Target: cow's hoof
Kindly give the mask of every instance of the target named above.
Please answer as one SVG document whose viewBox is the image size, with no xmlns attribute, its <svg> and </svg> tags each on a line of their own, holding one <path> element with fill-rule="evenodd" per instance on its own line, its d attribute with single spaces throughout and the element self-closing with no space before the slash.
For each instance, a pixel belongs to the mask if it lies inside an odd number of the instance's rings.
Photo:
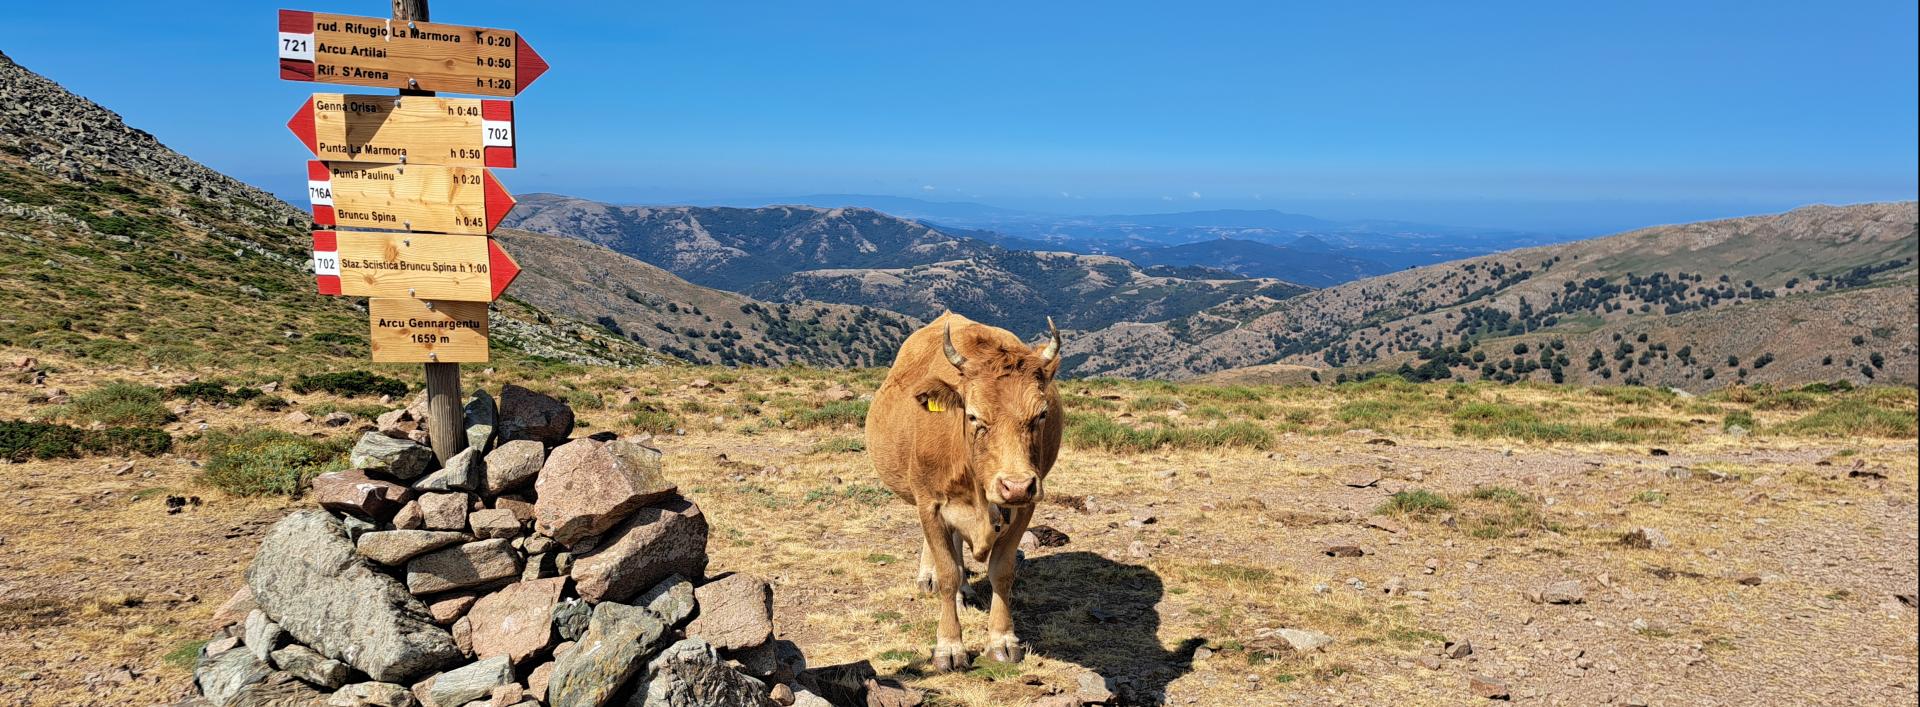
<svg viewBox="0 0 1920 707">
<path fill-rule="evenodd" d="M 1018 663 L 1024 660 L 1028 648 L 1015 636 L 1007 636 L 1002 638 L 992 639 L 990 643 L 989 656 L 994 660 L 1005 663 Z"/>
<path fill-rule="evenodd" d="M 970 659 L 964 647 L 958 646 L 936 646 L 933 652 L 932 661 L 932 669 L 936 672 L 950 672 L 964 670 L 970 668 Z"/>
</svg>

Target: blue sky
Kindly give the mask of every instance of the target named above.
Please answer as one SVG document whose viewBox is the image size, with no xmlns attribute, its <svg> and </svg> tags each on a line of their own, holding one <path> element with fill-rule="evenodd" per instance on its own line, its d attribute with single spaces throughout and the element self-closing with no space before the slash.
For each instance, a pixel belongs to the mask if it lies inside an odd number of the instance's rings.
<svg viewBox="0 0 1920 707">
<path fill-rule="evenodd" d="M 888 194 L 1064 213 L 1124 213 L 1229 208 L 1280 208 L 1334 218 L 1388 218 L 1575 232 L 1787 208 L 1797 204 L 1915 198 L 1919 168 L 1915 2 L 1538 3 L 726 2 L 550 3 L 441 0 L 434 20 L 519 29 L 554 67 L 518 99 L 520 168 L 501 176 L 514 192 L 555 191 L 627 203 L 834 193 Z M 324 87 L 275 79 L 273 3 L 17 2 L 0 11 L 0 51 L 112 109 L 187 155 L 279 194 L 301 194 L 304 151 L 282 126 L 304 95 Z M 294 8 L 380 16 L 387 2 L 328 0 Z"/>
</svg>

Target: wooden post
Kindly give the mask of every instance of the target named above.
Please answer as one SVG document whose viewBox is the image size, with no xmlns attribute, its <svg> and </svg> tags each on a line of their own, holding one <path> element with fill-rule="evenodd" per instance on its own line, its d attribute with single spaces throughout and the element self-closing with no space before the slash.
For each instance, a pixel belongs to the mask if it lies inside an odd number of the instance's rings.
<svg viewBox="0 0 1920 707">
<path fill-rule="evenodd" d="M 428 407 L 430 443 L 438 460 L 443 463 L 467 448 L 459 363 L 424 363 Z M 416 21 L 429 21 L 428 0 L 392 0 L 392 15 L 395 22 Z M 432 96 L 434 92 L 401 89 L 401 95 Z"/>
</svg>

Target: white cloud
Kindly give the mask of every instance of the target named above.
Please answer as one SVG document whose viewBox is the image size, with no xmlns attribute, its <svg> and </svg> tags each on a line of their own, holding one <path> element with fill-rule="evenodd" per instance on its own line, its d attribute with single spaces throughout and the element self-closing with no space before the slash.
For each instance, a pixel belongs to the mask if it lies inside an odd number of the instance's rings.
<svg viewBox="0 0 1920 707">
<path fill-rule="evenodd" d="M 1189 195 L 1191 199 L 1201 199 L 1202 197 L 1201 193 L 1197 191 L 1192 191 Z"/>
<path fill-rule="evenodd" d="M 929 192 L 936 191 L 936 187 L 932 185 L 924 185 L 920 188 L 924 191 Z"/>
<path fill-rule="evenodd" d="M 1165 196 L 1161 197 L 1163 201 L 1173 201 L 1174 199 L 1173 197 L 1169 196 Z"/>
</svg>

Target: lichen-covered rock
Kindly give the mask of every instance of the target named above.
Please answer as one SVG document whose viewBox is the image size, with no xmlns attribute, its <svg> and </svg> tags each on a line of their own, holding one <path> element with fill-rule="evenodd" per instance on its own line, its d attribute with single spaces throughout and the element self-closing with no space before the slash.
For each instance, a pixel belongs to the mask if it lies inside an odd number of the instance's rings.
<svg viewBox="0 0 1920 707">
<path fill-rule="evenodd" d="M 311 684 L 330 690 L 344 686 L 351 669 L 342 662 L 328 658 L 309 648 L 296 644 L 274 650 L 270 660 L 275 667 Z"/>
<path fill-rule="evenodd" d="M 409 591 L 416 595 L 423 595 L 468 588 L 519 575 L 521 562 L 514 553 L 508 540 L 493 539 L 461 544 L 423 555 L 407 562 L 406 584 Z"/>
<path fill-rule="evenodd" d="M 484 457 L 484 489 L 487 494 L 496 496 L 516 488 L 535 478 L 545 463 L 547 453 L 543 444 L 534 440 L 515 440 L 500 444 Z"/>
<path fill-rule="evenodd" d="M 637 443 L 623 440 L 604 442 L 589 438 L 574 441 L 556 448 L 546 461 L 536 481 L 536 530 L 568 546 L 600 534 L 617 525 L 635 509 L 674 496 L 677 488 L 661 474 L 661 452 Z"/>
<path fill-rule="evenodd" d="M 515 538 L 522 534 L 520 522 L 509 509 L 484 509 L 468 513 L 468 526 L 477 538 Z"/>
<path fill-rule="evenodd" d="M 203 660 L 195 667 L 194 680 L 201 694 L 216 707 L 227 707 L 235 702 L 235 697 L 246 687 L 264 680 L 273 670 L 249 650 L 227 650 L 213 657 Z"/>
<path fill-rule="evenodd" d="M 418 555 L 450 545 L 471 540 L 470 536 L 460 532 L 417 530 L 391 530 L 363 534 L 355 544 L 361 555 L 384 565 L 399 566 Z"/>
<path fill-rule="evenodd" d="M 553 578 L 519 582 L 481 597 L 468 614 L 473 623 L 473 647 L 475 654 L 484 658 L 503 654 L 516 665 L 543 654 L 554 641 L 553 614 L 567 581 L 563 576 Z"/>
<path fill-rule="evenodd" d="M 751 575 L 733 574 L 704 585 L 695 590 L 699 613 L 686 628 L 687 636 L 701 639 L 721 650 L 738 650 L 762 645 L 772 638 L 772 591 L 767 582 Z"/>
<path fill-rule="evenodd" d="M 379 471 L 402 480 L 411 480 L 430 470 L 437 460 L 431 449 L 408 440 L 398 439 L 376 432 L 367 432 L 362 435 L 350 452 L 349 462 L 354 468 Z"/>
<path fill-rule="evenodd" d="M 450 493 L 430 493 L 424 494 L 416 500 L 422 519 L 422 527 L 429 530 L 462 531 L 467 528 L 467 515 L 470 504 L 469 496 L 464 493 L 452 492 Z"/>
<path fill-rule="evenodd" d="M 376 477 L 363 470 L 350 470 L 319 475 L 311 481 L 312 498 L 323 508 L 338 513 L 355 515 L 366 518 L 382 519 L 392 516 L 412 497 L 412 490 L 385 479 Z"/>
<path fill-rule="evenodd" d="M 498 408 L 493 398 L 483 390 L 476 390 L 463 409 L 466 424 L 465 433 L 469 449 L 477 450 L 481 454 L 485 454 L 493 440 L 498 424 Z"/>
<path fill-rule="evenodd" d="M 264 662 L 269 660 L 270 654 L 284 642 L 284 631 L 279 625 L 271 620 L 265 612 L 256 609 L 248 615 L 243 628 L 243 642 L 257 659 Z"/>
<path fill-rule="evenodd" d="M 404 683 L 458 660 L 460 654 L 449 634 L 432 623 L 423 604 L 390 577 L 372 570 L 360 557 L 338 521 L 324 511 L 306 510 L 293 512 L 270 529 L 246 576 L 259 607 L 297 641 L 383 682 Z"/>
<path fill-rule="evenodd" d="M 406 686 L 391 683 L 373 682 L 364 682 L 344 686 L 330 695 L 324 704 L 328 707 L 416 707 L 419 703 Z"/>
<path fill-rule="evenodd" d="M 475 449 L 470 447 L 450 457 L 442 467 L 414 480 L 410 486 L 416 491 L 427 492 L 468 491 L 478 490 L 482 485 L 481 454 Z"/>
<path fill-rule="evenodd" d="M 557 399 L 516 385 L 508 384 L 502 388 L 499 408 L 498 439 L 505 441 L 528 439 L 551 445 L 562 443 L 569 437 L 574 426 L 574 414 L 570 408 Z"/>
<path fill-rule="evenodd" d="M 652 611 L 670 625 L 677 625 L 692 615 L 697 605 L 696 593 L 692 583 L 680 574 L 672 574 L 638 597 L 635 601 L 635 605 L 643 606 Z"/>
<path fill-rule="evenodd" d="M 604 602 L 595 607 L 587 630 L 573 649 L 558 655 L 548 689 L 546 702 L 553 707 L 600 707 L 608 704 L 627 682 L 646 667 L 646 658 L 659 648 L 669 629 L 652 612 L 640 607 Z"/>
<path fill-rule="evenodd" d="M 721 661 L 713 646 L 697 638 L 688 638 L 673 644 L 663 650 L 647 664 L 644 690 L 637 690 L 627 704 L 631 707 L 705 707 L 719 705 L 746 707 L 775 707 L 764 683 L 734 670 Z"/>
<path fill-rule="evenodd" d="M 701 577 L 706 574 L 708 525 L 698 506 L 683 498 L 675 497 L 660 504 L 637 510 L 621 525 L 602 537 L 593 550 L 575 555 L 571 571 L 579 595 L 590 602 L 623 601 L 675 574 L 687 577 Z"/>
<path fill-rule="evenodd" d="M 505 655 L 489 658 L 440 674 L 432 680 L 428 693 L 434 705 L 457 706 L 488 697 L 494 688 L 514 681 L 511 663 Z"/>
</svg>

